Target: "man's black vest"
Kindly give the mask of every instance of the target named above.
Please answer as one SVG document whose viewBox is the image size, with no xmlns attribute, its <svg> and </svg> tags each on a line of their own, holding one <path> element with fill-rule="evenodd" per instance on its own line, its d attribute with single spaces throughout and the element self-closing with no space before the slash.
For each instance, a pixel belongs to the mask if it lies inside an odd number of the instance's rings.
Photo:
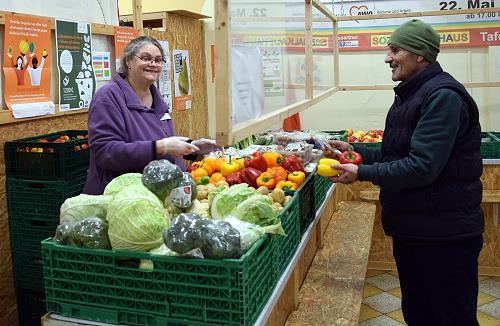
<svg viewBox="0 0 500 326">
<path fill-rule="evenodd" d="M 482 172 L 482 159 L 480 153 L 481 132 L 477 105 L 462 85 L 450 75 L 442 70 L 438 63 L 434 62 L 409 80 L 395 87 L 396 98 L 387 115 L 382 152 L 384 163 L 409 156 L 411 138 L 421 114 L 421 107 L 434 91 L 444 88 L 450 89 L 459 95 L 467 107 L 469 119 L 465 124 L 460 126 L 456 139 L 450 139 L 450 146 L 453 146 L 449 159 L 442 172 L 431 185 L 398 191 L 381 190 L 380 199 L 382 206 L 382 219 L 384 230 L 388 235 L 400 238 L 428 241 L 458 240 L 478 235 L 484 230 L 484 217 L 480 206 L 482 199 L 482 185 L 480 179 Z"/>
</svg>

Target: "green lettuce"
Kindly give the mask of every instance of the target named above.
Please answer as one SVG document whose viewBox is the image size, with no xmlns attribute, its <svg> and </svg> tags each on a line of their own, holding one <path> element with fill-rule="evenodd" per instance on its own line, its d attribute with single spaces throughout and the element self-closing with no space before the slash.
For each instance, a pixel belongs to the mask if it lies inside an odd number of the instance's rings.
<svg viewBox="0 0 500 326">
<path fill-rule="evenodd" d="M 234 185 L 226 189 L 215 196 L 211 204 L 211 215 L 213 219 L 224 219 L 234 208 L 247 199 L 254 196 L 258 195 L 256 192 L 249 189 L 247 184 L 243 183 Z"/>
<path fill-rule="evenodd" d="M 278 216 L 278 213 L 273 210 L 272 205 L 266 196 L 262 195 L 257 195 L 249 198 L 238 204 L 237 207 L 232 210 L 229 215 L 244 221 L 258 225 L 263 227 L 267 227 L 266 233 L 273 233 L 282 235 L 286 235 L 281 225 L 281 222 Z"/>
</svg>

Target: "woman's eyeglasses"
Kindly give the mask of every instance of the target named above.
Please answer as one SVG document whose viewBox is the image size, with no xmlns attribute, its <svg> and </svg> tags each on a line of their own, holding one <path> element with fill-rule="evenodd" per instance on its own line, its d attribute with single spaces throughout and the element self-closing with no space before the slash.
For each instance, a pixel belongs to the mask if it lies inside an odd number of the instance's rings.
<svg viewBox="0 0 500 326">
<path fill-rule="evenodd" d="M 166 62 L 162 57 L 159 57 L 153 58 L 149 56 L 140 56 L 134 55 L 138 58 L 143 62 L 152 64 L 161 65 Z"/>
</svg>

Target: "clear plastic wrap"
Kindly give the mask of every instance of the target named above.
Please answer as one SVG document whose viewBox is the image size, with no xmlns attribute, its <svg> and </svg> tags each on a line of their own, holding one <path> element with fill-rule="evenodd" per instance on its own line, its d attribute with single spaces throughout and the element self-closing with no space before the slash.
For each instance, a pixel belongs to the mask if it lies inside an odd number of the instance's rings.
<svg viewBox="0 0 500 326">
<path fill-rule="evenodd" d="M 227 222 L 240 233 L 240 238 L 241 248 L 243 252 L 245 252 L 252 247 L 255 242 L 266 233 L 266 230 L 262 227 L 255 224 L 249 223 L 238 219 L 238 218 L 230 216 L 223 221 Z"/>
<path fill-rule="evenodd" d="M 223 221 L 214 221 L 209 219 L 203 218 L 196 214 L 188 213 L 184 213 L 178 215 L 164 234 L 163 237 L 164 242 L 167 247 L 181 255 L 185 254 L 194 249 L 200 248 L 204 258 L 222 259 L 229 258 L 239 258 L 242 253 L 240 241 L 240 233 L 228 223 Z"/>
<path fill-rule="evenodd" d="M 193 201 L 196 199 L 197 193 L 197 186 L 190 173 L 186 172 L 183 172 L 180 182 L 176 188 L 172 189 L 169 195 L 170 200 L 173 205 L 182 210 L 189 209 L 192 205 Z"/>
<path fill-rule="evenodd" d="M 65 223 L 57 226 L 54 238 L 57 243 L 68 245 L 75 245 L 75 246 L 93 249 L 111 249 L 111 246 L 108 234 L 108 225 L 104 220 L 97 217 L 90 217 L 74 223 Z"/>
</svg>

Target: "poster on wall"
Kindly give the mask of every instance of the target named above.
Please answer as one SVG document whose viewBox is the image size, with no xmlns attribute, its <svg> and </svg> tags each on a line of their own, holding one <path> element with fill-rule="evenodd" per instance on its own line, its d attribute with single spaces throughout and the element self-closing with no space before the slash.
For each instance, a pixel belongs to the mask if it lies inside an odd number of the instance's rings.
<svg viewBox="0 0 500 326">
<path fill-rule="evenodd" d="M 122 58 L 123 51 L 126 46 L 130 41 L 139 36 L 139 32 L 135 29 L 129 27 L 125 27 L 115 26 L 114 29 L 114 43 L 116 63 L 116 71 L 119 71 L 120 62 L 121 56 Z"/>
<path fill-rule="evenodd" d="M 92 64 L 94 69 L 96 81 L 104 81 L 111 80 L 110 56 L 110 52 L 92 52 Z"/>
<path fill-rule="evenodd" d="M 283 95 L 283 56 L 281 47 L 261 47 L 260 49 L 262 57 L 263 78 L 264 86 L 264 96 L 279 96 Z"/>
<path fill-rule="evenodd" d="M 17 15 L 5 15 L 5 34 L 3 52 L 3 68 L 5 79 L 4 96 L 7 106 L 15 118 L 22 118 L 45 115 L 54 114 L 54 104 L 50 98 L 51 73 L 50 69 L 51 47 L 51 23 L 49 19 L 29 17 Z"/>
<path fill-rule="evenodd" d="M 177 111 L 182 111 L 186 110 L 191 109 L 191 103 L 192 99 L 191 92 L 190 71 L 189 52 L 188 50 L 183 50 L 173 49 L 174 75 L 174 109 Z"/>
<path fill-rule="evenodd" d="M 59 73 L 59 110 L 64 111 L 88 108 L 96 88 L 95 74 L 92 65 L 92 51 L 91 24 L 82 22 L 73 22 L 56 20 L 56 37 L 57 61 Z"/>
<path fill-rule="evenodd" d="M 159 78 L 157 82 L 157 87 L 162 97 L 168 105 L 169 111 L 168 115 L 170 115 L 172 108 L 171 80 L 171 65 L 170 56 L 169 45 L 168 41 L 159 41 L 162 47 L 164 54 L 165 63 L 162 68 Z"/>
</svg>

